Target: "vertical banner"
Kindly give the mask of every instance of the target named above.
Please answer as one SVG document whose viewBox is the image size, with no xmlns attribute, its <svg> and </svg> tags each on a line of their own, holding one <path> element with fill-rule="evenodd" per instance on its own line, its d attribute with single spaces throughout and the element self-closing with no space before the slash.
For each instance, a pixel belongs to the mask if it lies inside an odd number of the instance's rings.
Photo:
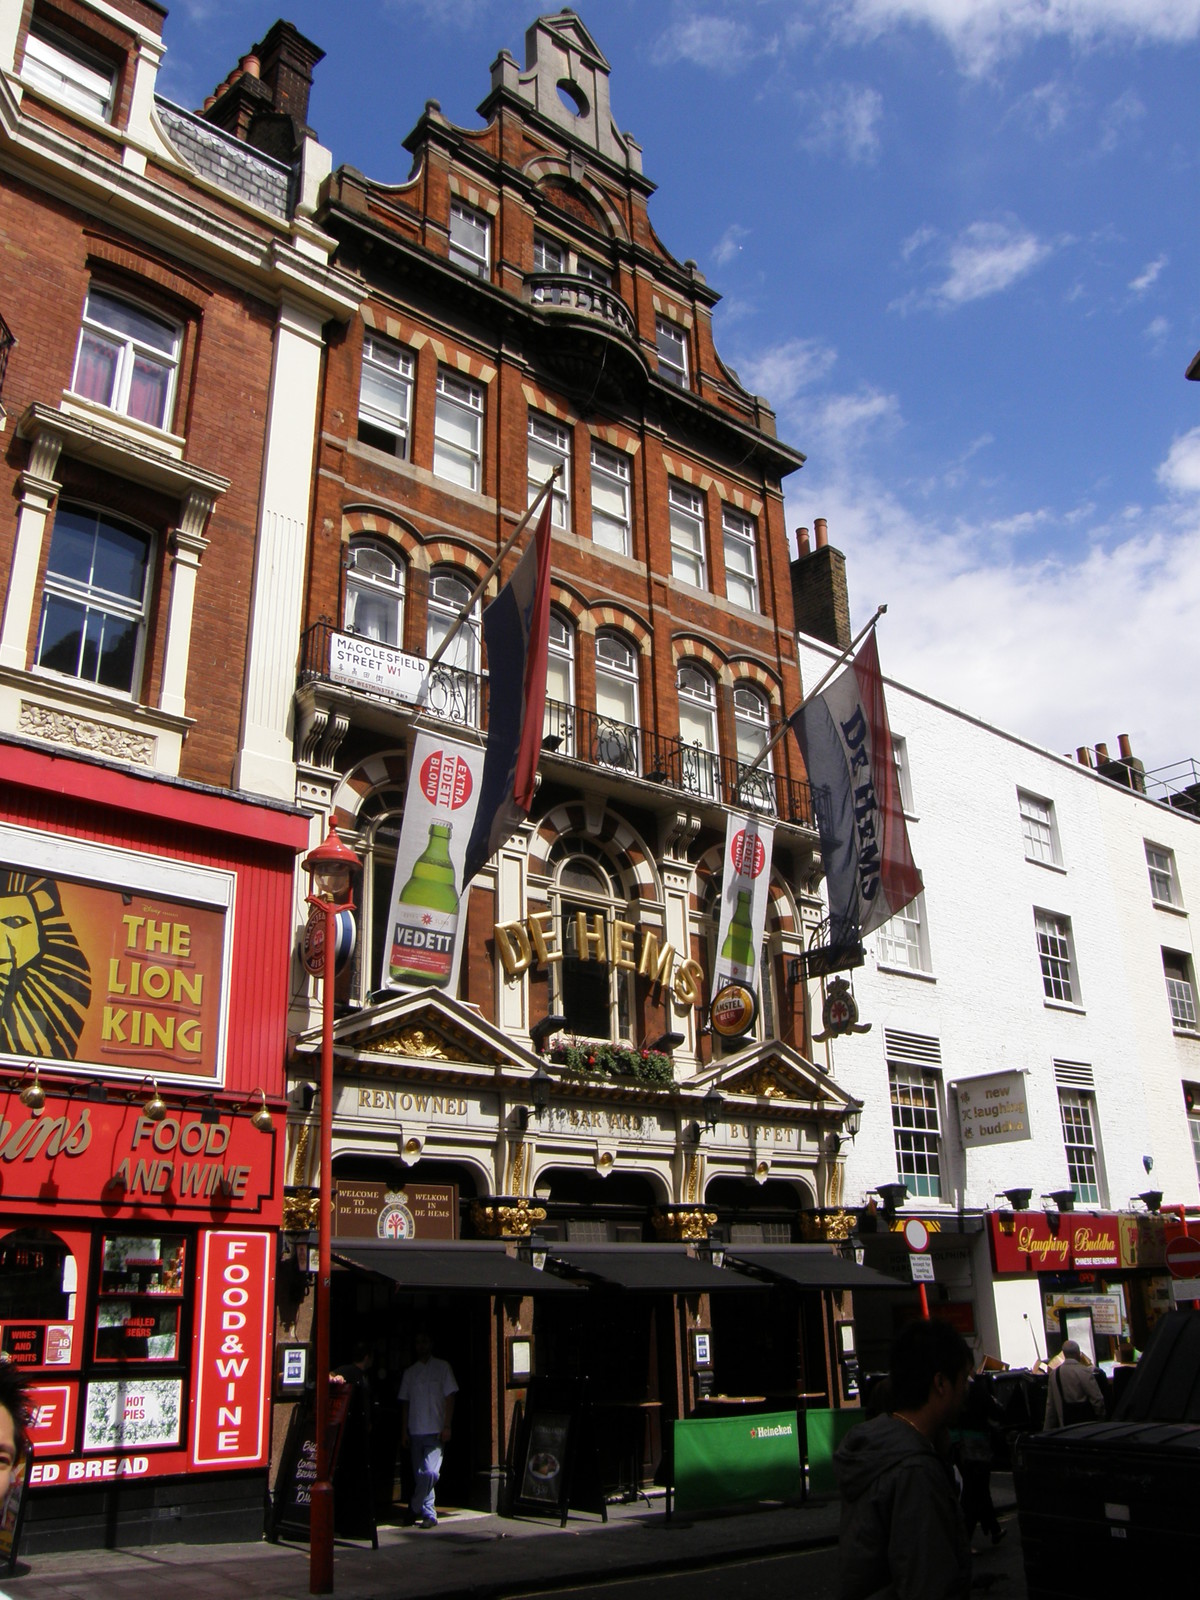
<svg viewBox="0 0 1200 1600">
<path fill-rule="evenodd" d="M 465 896 L 464 861 L 479 802 L 485 751 L 438 732 L 421 731 L 415 739 L 389 910 L 380 987 L 433 986 L 456 992 L 465 920 L 459 898 Z"/>
<path fill-rule="evenodd" d="M 253 1466 L 265 1463 L 269 1442 L 269 1380 L 271 1369 L 274 1235 L 264 1232 L 209 1231 L 203 1235 L 203 1250 L 198 1279 L 199 1303 L 195 1349 L 191 1465 L 196 1466 Z"/>
<path fill-rule="evenodd" d="M 725 984 L 739 984 L 751 989 L 758 998 L 759 961 L 767 911 L 774 824 L 760 817 L 732 814 L 728 817 L 715 974 L 712 989 L 714 996 Z"/>
</svg>

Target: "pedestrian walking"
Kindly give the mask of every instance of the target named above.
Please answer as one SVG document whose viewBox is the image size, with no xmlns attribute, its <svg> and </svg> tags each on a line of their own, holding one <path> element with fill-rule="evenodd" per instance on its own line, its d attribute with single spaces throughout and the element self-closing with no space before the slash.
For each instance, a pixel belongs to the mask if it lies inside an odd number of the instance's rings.
<svg viewBox="0 0 1200 1600">
<path fill-rule="evenodd" d="M 1079 1344 L 1074 1339 L 1067 1339 L 1062 1346 L 1062 1362 L 1051 1370 L 1048 1382 L 1047 1401 L 1043 1432 L 1047 1432 L 1076 1423 L 1104 1419 L 1106 1414 L 1105 1401 L 1100 1389 L 1095 1370 L 1083 1361 Z"/>
<path fill-rule="evenodd" d="M 417 1360 L 403 1373 L 398 1396 L 401 1406 L 401 1445 L 410 1447 L 414 1484 L 410 1508 L 414 1524 L 425 1529 L 437 1527 L 435 1492 L 443 1460 L 443 1446 L 450 1441 L 453 1412 L 458 1386 L 448 1363 L 432 1354 L 432 1339 L 424 1329 L 417 1331 L 415 1342 Z"/>
</svg>

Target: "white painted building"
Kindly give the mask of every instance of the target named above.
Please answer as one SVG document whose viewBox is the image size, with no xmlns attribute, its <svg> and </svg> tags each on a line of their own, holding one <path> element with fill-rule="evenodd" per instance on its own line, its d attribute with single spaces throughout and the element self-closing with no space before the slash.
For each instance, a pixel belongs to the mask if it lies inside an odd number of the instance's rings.
<svg viewBox="0 0 1200 1600">
<path fill-rule="evenodd" d="M 865 1103 L 861 1130 L 845 1154 L 844 1204 L 861 1206 L 882 1183 L 904 1182 L 909 1194 L 899 1210 L 941 1225 L 932 1246 L 946 1258 L 931 1296 L 964 1307 L 956 1319 L 984 1351 L 1025 1366 L 1057 1331 L 1045 1296 L 1051 1287 L 1087 1296 L 1124 1287 L 1123 1330 L 1138 1339 L 1169 1293 L 1163 1271 L 1145 1267 L 1149 1235 L 1163 1236 L 1138 1195 L 1162 1190 L 1164 1206 L 1197 1205 L 1200 1150 L 1200 1097 L 1193 1112 L 1187 1086 L 1200 1082 L 1200 1047 L 1195 984 L 1195 919 L 1200 913 L 1200 819 L 1140 791 L 1140 764 L 1117 759 L 1096 770 L 1092 752 L 1058 756 L 906 685 L 887 680 L 887 698 L 915 857 L 925 891 L 903 914 L 866 939 L 866 964 L 850 976 L 866 1033 L 835 1038 L 826 1047 L 839 1086 Z M 998 1273 L 995 1237 L 1001 1216 L 1010 1236 L 1024 1238 L 1024 1219 L 1056 1249 L 1050 1194 L 1072 1190 L 1078 1224 L 1112 1235 L 1120 1259 L 1132 1266 L 1141 1216 L 1140 1271 L 1084 1273 L 1095 1285 L 1050 1278 L 1025 1254 L 1022 1273 Z M 956 1085 L 994 1073 L 1020 1074 L 1029 1137 L 964 1148 Z M 804 633 L 799 638 L 802 681 L 815 686 L 839 652 Z M 904 1241 L 882 1225 L 867 1258 L 907 1274 Z M 1004 1190 L 1032 1190 L 1014 1225 Z M 813 1016 L 821 1014 L 819 984 L 812 985 Z"/>
</svg>

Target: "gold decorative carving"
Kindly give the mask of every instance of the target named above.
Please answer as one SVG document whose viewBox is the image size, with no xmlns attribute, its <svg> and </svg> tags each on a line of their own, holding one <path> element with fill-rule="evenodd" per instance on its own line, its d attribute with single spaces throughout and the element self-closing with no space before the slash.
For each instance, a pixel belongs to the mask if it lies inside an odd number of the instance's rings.
<svg viewBox="0 0 1200 1600">
<path fill-rule="evenodd" d="M 304 1185 L 308 1179 L 307 1160 L 311 1129 L 310 1125 L 306 1123 L 297 1130 L 292 1166 L 292 1182 L 297 1185 Z"/>
<path fill-rule="evenodd" d="M 65 745 L 90 753 L 143 766 L 153 766 L 157 741 L 153 736 L 98 722 L 32 702 L 22 700 L 19 712 L 19 729 L 23 734 Z"/>
<path fill-rule="evenodd" d="M 699 1202 L 700 1196 L 700 1184 L 703 1158 L 699 1152 L 693 1152 L 689 1159 L 684 1190 L 684 1203 L 694 1204 Z"/>
<path fill-rule="evenodd" d="M 392 1035 L 370 1040 L 362 1047 L 369 1053 L 452 1062 L 468 1062 L 472 1058 L 460 1048 L 453 1047 L 441 1035 L 426 1027 L 414 1025 L 402 1028 Z"/>
<path fill-rule="evenodd" d="M 855 1231 L 858 1220 L 857 1212 L 837 1208 L 817 1214 L 800 1213 L 799 1226 L 802 1238 L 808 1241 L 822 1241 L 839 1242 L 848 1239 Z"/>
<path fill-rule="evenodd" d="M 526 1186 L 525 1181 L 528 1164 L 529 1153 L 527 1141 L 522 1140 L 513 1145 L 507 1188 L 509 1193 L 515 1196 L 524 1195 Z"/>
<path fill-rule="evenodd" d="M 285 1232 L 308 1232 L 316 1229 L 319 1225 L 320 1205 L 320 1194 L 310 1189 L 299 1189 L 284 1194 L 282 1227 Z"/>
<path fill-rule="evenodd" d="M 497 1199 L 472 1202 L 471 1219 L 478 1232 L 485 1237 L 521 1238 L 528 1237 L 535 1225 L 546 1220 L 547 1213 L 544 1207 L 533 1204 L 525 1197 L 508 1197 L 503 1200 Z"/>
<path fill-rule="evenodd" d="M 717 1214 L 697 1208 L 653 1212 L 651 1219 L 657 1238 L 674 1242 L 701 1242 L 707 1240 L 710 1231 L 717 1223 Z"/>
<path fill-rule="evenodd" d="M 732 1095 L 753 1096 L 764 1098 L 794 1098 L 785 1088 L 781 1087 L 767 1067 L 760 1067 L 757 1071 L 728 1086 L 726 1092 Z"/>
</svg>

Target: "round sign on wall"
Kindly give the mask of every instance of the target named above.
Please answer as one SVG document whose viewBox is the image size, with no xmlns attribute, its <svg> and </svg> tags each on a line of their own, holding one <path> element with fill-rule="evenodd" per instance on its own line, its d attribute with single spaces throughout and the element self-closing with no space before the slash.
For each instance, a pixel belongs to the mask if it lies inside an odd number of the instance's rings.
<svg viewBox="0 0 1200 1600">
<path fill-rule="evenodd" d="M 737 1038 L 747 1033 L 753 1026 L 757 1015 L 758 1005 L 756 993 L 749 985 L 732 982 L 726 984 L 713 996 L 710 1008 L 710 1021 L 713 1031 L 725 1038 Z"/>
<path fill-rule="evenodd" d="M 1180 1236 L 1168 1241 L 1165 1250 L 1165 1260 L 1172 1277 L 1188 1279 L 1200 1278 L 1200 1239 L 1184 1236 Z"/>
<path fill-rule="evenodd" d="M 908 1248 L 914 1253 L 922 1253 L 927 1250 L 929 1242 L 929 1231 L 925 1223 L 918 1218 L 913 1217 L 906 1220 L 903 1230 L 903 1235 Z"/>
</svg>

